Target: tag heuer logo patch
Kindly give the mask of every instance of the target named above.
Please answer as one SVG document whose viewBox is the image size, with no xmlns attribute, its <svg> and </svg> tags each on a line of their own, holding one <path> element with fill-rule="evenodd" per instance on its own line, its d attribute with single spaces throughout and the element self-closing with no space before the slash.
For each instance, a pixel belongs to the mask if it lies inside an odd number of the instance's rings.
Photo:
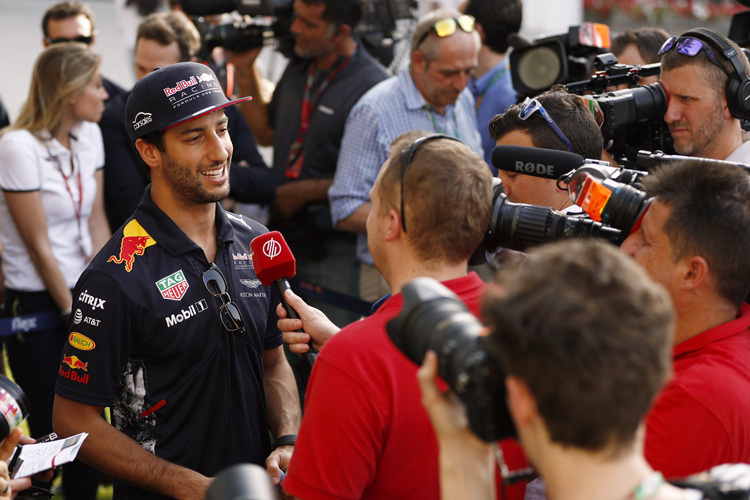
<svg viewBox="0 0 750 500">
<path fill-rule="evenodd" d="M 170 300 L 178 301 L 182 299 L 189 285 L 183 274 L 182 269 L 161 279 L 155 283 L 159 290 L 163 298 Z"/>
</svg>

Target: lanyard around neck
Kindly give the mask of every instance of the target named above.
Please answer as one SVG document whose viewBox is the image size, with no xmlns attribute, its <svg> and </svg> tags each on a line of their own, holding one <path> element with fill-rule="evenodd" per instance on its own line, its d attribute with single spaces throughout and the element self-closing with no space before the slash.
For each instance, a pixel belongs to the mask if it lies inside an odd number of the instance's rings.
<svg viewBox="0 0 750 500">
<path fill-rule="evenodd" d="M 76 169 L 75 164 L 73 160 L 74 156 L 71 150 L 71 172 L 70 176 L 66 175 L 62 167 L 62 163 L 57 155 L 53 155 L 46 143 L 44 145 L 50 159 L 54 161 L 58 170 L 63 178 L 66 190 L 73 205 L 75 215 L 78 222 L 80 223 L 82 211 L 83 193 L 80 168 Z M 77 203 L 76 201 L 69 184 L 69 180 L 72 175 L 76 173 L 79 197 Z"/>
<path fill-rule="evenodd" d="M 435 118 L 433 108 L 425 104 L 422 109 L 424 109 L 430 119 L 435 133 L 449 135 L 454 135 L 457 139 L 461 140 L 460 133 L 458 127 L 456 113 L 455 108 L 453 109 L 452 114 L 452 119 L 454 124 L 455 134 L 450 134 L 440 126 Z"/>
<path fill-rule="evenodd" d="M 476 98 L 475 105 L 475 109 L 478 110 L 480 106 L 487 91 L 496 83 L 501 79 L 510 67 L 506 64 L 506 66 L 496 73 L 484 88 L 480 91 L 478 96 Z"/>
<path fill-rule="evenodd" d="M 311 115 L 315 104 L 328 87 L 331 81 L 350 63 L 352 56 L 347 56 L 333 69 L 317 89 L 314 96 L 312 96 L 312 87 L 317 68 L 317 64 L 314 60 L 310 67 L 306 83 L 300 115 L 300 126 L 298 138 L 294 144 L 290 147 L 288 162 L 285 177 L 294 179 L 299 178 L 301 171 L 304 156 L 303 141 L 308 128 Z"/>
</svg>

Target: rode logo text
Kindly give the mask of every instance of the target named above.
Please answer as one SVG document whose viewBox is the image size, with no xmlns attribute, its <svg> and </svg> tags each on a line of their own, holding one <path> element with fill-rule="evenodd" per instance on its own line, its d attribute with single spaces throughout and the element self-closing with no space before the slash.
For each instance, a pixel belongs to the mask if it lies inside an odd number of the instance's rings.
<svg viewBox="0 0 750 500">
<path fill-rule="evenodd" d="M 543 175 L 551 177 L 554 177 L 554 165 L 546 165 L 539 163 L 516 161 L 515 164 L 515 170 L 520 173 L 529 174 L 534 174 Z"/>
</svg>

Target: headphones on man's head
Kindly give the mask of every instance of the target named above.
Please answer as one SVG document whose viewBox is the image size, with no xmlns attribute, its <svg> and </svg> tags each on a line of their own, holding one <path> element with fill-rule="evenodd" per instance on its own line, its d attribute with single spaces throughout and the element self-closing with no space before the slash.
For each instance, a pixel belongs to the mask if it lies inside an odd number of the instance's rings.
<svg viewBox="0 0 750 500">
<path fill-rule="evenodd" d="M 729 110 L 732 116 L 739 119 L 750 119 L 750 80 L 741 61 L 740 57 L 746 57 L 746 54 L 738 54 L 735 48 L 727 42 L 723 37 L 712 31 L 706 28 L 695 28 L 680 36 L 690 36 L 711 44 L 714 48 L 718 48 L 720 53 L 729 61 L 734 69 L 734 73 L 729 74 L 725 92 Z"/>
</svg>

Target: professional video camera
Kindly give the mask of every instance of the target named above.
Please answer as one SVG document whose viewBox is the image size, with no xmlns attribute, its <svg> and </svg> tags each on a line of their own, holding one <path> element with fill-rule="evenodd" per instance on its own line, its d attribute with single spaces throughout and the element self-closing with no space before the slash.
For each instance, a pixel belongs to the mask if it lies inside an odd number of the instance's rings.
<svg viewBox="0 0 750 500">
<path fill-rule="evenodd" d="M 293 40 L 289 32 L 292 19 L 292 0 L 219 0 L 208 2 L 201 0 L 178 0 L 179 5 L 188 16 L 203 16 L 216 15 L 235 11 L 243 17 L 230 23 L 212 26 L 208 25 L 202 34 L 203 38 L 202 49 L 204 56 L 211 53 L 214 48 L 221 47 L 237 52 L 241 52 L 276 42 L 279 51 L 288 56 L 293 48 Z"/>
<path fill-rule="evenodd" d="M 668 153 L 675 153 L 673 141 L 663 117 L 666 112 L 668 101 L 666 93 L 660 82 L 638 87 L 592 95 L 591 98 L 598 104 L 603 116 L 601 128 L 605 148 L 613 157 L 622 161 L 634 159 L 641 150 L 654 151 L 658 150 Z"/>
<path fill-rule="evenodd" d="M 203 0 L 178 0 L 186 14 L 194 16 L 206 16 L 236 11 L 245 18 L 230 23 L 211 27 L 204 33 L 203 51 L 209 51 L 218 46 L 238 52 L 276 43 L 276 47 L 284 56 L 291 57 L 295 42 L 289 30 L 294 19 L 292 0 L 218 0 L 210 2 Z M 354 33 L 359 36 L 367 50 L 387 66 L 393 57 L 394 37 L 397 21 L 412 18 L 412 13 L 417 7 L 416 0 L 366 0 L 364 6 L 362 20 L 354 29 Z"/>
<path fill-rule="evenodd" d="M 642 171 L 612 167 L 607 163 L 594 160 L 585 160 L 580 156 L 570 152 L 518 146 L 497 146 L 493 151 L 493 164 L 500 169 L 548 179 L 557 179 L 559 189 L 568 190 L 571 200 L 582 208 L 585 214 L 565 214 L 549 207 L 509 202 L 498 180 L 493 178 L 494 189 L 492 214 L 487 232 L 470 259 L 470 264 L 477 265 L 489 262 L 503 247 L 520 252 L 540 244 L 566 238 L 598 237 L 618 246 L 628 236 L 639 218 L 644 213 L 649 201 L 639 187 L 639 179 L 648 174 Z"/>
<path fill-rule="evenodd" d="M 535 96 L 557 84 L 572 82 L 587 79 L 591 74 L 592 57 L 610 47 L 610 34 L 608 25 L 593 23 L 584 23 L 569 28 L 568 33 L 537 38 L 530 44 L 518 37 L 511 40 L 513 47 L 510 57 L 511 76 L 513 85 L 520 99 Z"/>
<path fill-rule="evenodd" d="M 473 432 L 487 442 L 494 442 L 507 437 L 515 437 L 516 433 L 505 403 L 504 376 L 499 364 L 484 346 L 487 338 L 478 335 L 482 326 L 455 294 L 433 279 L 421 277 L 414 280 L 403 288 L 404 307 L 398 316 L 387 323 L 386 330 L 393 343 L 413 362 L 421 364 L 427 350 L 432 349 L 438 353 L 438 370 L 440 375 L 466 405 L 469 424 Z"/>
</svg>

